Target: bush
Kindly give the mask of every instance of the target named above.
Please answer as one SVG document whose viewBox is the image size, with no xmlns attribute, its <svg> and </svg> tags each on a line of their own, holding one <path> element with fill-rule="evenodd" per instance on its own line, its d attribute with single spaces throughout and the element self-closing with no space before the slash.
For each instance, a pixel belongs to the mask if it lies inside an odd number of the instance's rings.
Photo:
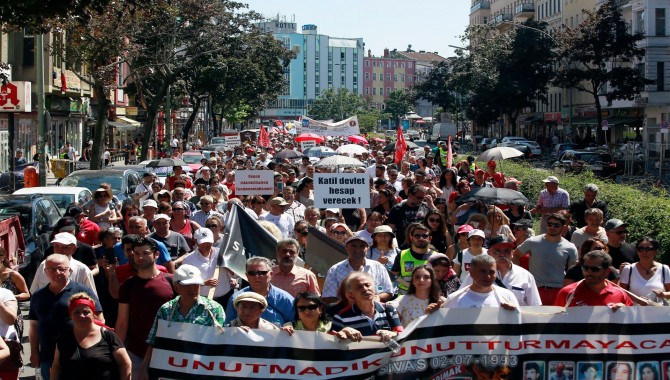
<svg viewBox="0 0 670 380">
<path fill-rule="evenodd" d="M 670 264 L 670 198 L 665 190 L 656 188 L 650 184 L 640 183 L 634 186 L 619 184 L 594 177 L 593 173 L 589 172 L 575 174 L 568 174 L 557 176 L 560 181 L 560 186 L 571 194 L 571 201 L 583 199 L 583 187 L 589 183 L 595 183 L 599 188 L 598 198 L 608 203 L 609 218 L 618 218 L 630 224 L 628 228 L 630 232 L 626 240 L 633 245 L 640 238 L 646 235 L 652 236 L 661 243 L 660 261 Z M 501 163 L 502 170 L 507 177 L 514 177 L 523 182 L 520 190 L 534 206 L 537 201 L 540 191 L 544 189 L 543 180 L 549 175 L 555 175 L 549 171 L 535 168 L 525 163 L 506 160 Z M 481 167 L 485 167 L 485 163 L 477 163 Z"/>
</svg>

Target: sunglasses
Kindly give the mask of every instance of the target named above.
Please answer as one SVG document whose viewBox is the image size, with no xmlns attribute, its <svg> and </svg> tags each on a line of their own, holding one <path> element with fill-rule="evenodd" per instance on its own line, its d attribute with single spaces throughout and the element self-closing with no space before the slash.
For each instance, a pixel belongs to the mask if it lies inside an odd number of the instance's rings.
<svg viewBox="0 0 670 380">
<path fill-rule="evenodd" d="M 637 247 L 637 250 L 643 252 L 656 251 L 656 248 L 655 248 L 651 246 L 640 246 L 642 247 Z"/>
<path fill-rule="evenodd" d="M 186 209 L 182 208 L 173 208 L 172 211 L 183 211 Z"/>
<path fill-rule="evenodd" d="M 200 202 L 201 205 L 211 205 L 211 203 L 207 202 Z"/>
<path fill-rule="evenodd" d="M 603 269 L 602 267 L 597 266 L 593 266 L 581 265 L 582 271 L 590 271 L 596 273 Z"/>
<path fill-rule="evenodd" d="M 346 234 L 346 232 L 344 231 L 333 231 L 331 232 L 334 236 L 335 235 L 341 236 Z"/>
<path fill-rule="evenodd" d="M 319 305 L 315 304 L 310 304 L 312 305 L 298 306 L 297 308 L 299 312 L 304 312 L 308 310 L 313 311 L 317 310 L 319 307 Z"/>
<path fill-rule="evenodd" d="M 558 228 L 562 227 L 563 225 L 559 223 L 556 223 L 548 222 L 546 223 L 547 227 Z"/>
<path fill-rule="evenodd" d="M 218 228 L 218 225 L 216 224 L 206 224 L 205 227 L 208 228 Z"/>
<path fill-rule="evenodd" d="M 265 270 L 267 271 L 247 271 L 247 275 L 250 276 L 255 277 L 259 277 L 267 275 L 269 272 L 269 270 Z"/>
<path fill-rule="evenodd" d="M 413 238 L 422 239 L 427 239 L 431 236 L 428 234 L 415 234 L 411 236 L 415 237 Z"/>
<path fill-rule="evenodd" d="M 297 232 L 301 235 L 306 236 L 309 234 L 307 229 L 303 230 Z"/>
<path fill-rule="evenodd" d="M 430 218 L 429 217 L 428 222 L 440 222 L 440 219 L 438 218 Z"/>
</svg>

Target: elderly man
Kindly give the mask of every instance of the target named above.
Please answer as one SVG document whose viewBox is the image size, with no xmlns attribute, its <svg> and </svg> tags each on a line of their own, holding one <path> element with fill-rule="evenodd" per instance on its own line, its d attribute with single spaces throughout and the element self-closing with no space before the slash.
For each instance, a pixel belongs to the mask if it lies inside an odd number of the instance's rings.
<svg viewBox="0 0 670 380">
<path fill-rule="evenodd" d="M 287 238 L 291 236 L 291 232 L 295 224 L 294 218 L 286 212 L 286 206 L 288 206 L 288 202 L 282 197 L 274 197 L 269 202 L 270 208 L 268 213 L 258 218 L 261 220 L 265 220 L 277 226 L 282 234 L 283 238 Z"/>
<path fill-rule="evenodd" d="M 547 220 L 548 233 L 531 237 L 518 246 L 514 253 L 514 261 L 518 264 L 520 258 L 527 253 L 530 253 L 529 270 L 536 280 L 538 289 L 543 305 L 553 305 L 558 292 L 562 286 L 567 269 L 573 266 L 577 259 L 577 250 L 574 245 L 561 236 L 561 231 L 566 222 L 560 214 L 549 214 Z"/>
<path fill-rule="evenodd" d="M 296 189 L 293 187 L 288 185 L 283 188 L 282 195 L 286 202 L 287 202 L 287 206 L 285 208 L 285 213 L 293 217 L 294 221 L 297 222 L 305 219 L 305 215 L 306 207 L 295 199 L 295 195 Z"/>
<path fill-rule="evenodd" d="M 379 300 L 383 302 L 390 300 L 393 295 L 394 291 L 389 275 L 384 265 L 375 260 L 367 259 L 368 247 L 366 240 L 362 237 L 358 236 L 354 236 L 347 239 L 345 243 L 345 249 L 349 258 L 334 265 L 329 269 L 325 280 L 323 294 L 324 302 L 329 303 L 338 301 L 338 289 L 343 280 L 352 272 L 357 272 L 361 271 L 370 274 L 377 285 L 375 292 Z"/>
<path fill-rule="evenodd" d="M 225 318 L 225 314 L 221 305 L 200 295 L 201 291 L 201 286 L 204 284 L 199 269 L 190 265 L 184 264 L 175 271 L 173 278 L 174 289 L 177 294 L 175 298 L 167 302 L 160 307 L 156 315 L 154 320 L 146 342 L 149 346 L 145 355 L 142 365 L 142 376 L 148 376 L 148 370 L 156 340 L 157 325 L 159 320 L 171 322 L 175 322 L 190 323 L 203 326 L 223 326 Z"/>
<path fill-rule="evenodd" d="M 175 181 L 174 188 L 171 194 L 172 203 L 177 202 L 182 202 L 186 207 L 186 217 L 190 218 L 191 215 L 197 211 L 196 207 L 192 202 L 185 200 L 186 195 L 187 191 L 185 187 L 183 181 Z"/>
<path fill-rule="evenodd" d="M 391 304 L 382 304 L 376 301 L 375 282 L 370 274 L 363 272 L 352 272 L 344 281 L 347 298 L 352 302 L 346 307 L 333 317 L 331 330 L 341 339 L 348 339 L 358 342 L 365 336 L 380 335 L 380 341 L 387 341 L 396 337 L 403 331 L 397 310 Z"/>
<path fill-rule="evenodd" d="M 145 341 L 152 327 L 152 322 L 161 306 L 175 297 L 172 280 L 169 275 L 158 270 L 156 263 L 159 253 L 156 241 L 146 237 L 140 237 L 132 242 L 133 258 L 139 270 L 136 275 L 121 283 L 118 293 L 119 306 L 116 332 L 121 341 L 125 342 L 128 353 L 132 363 L 133 379 L 138 378 L 144 357 L 149 346 Z"/>
<path fill-rule="evenodd" d="M 128 222 L 128 234 L 135 234 L 144 237 L 149 237 L 150 233 L 146 219 L 140 216 L 132 216 Z M 170 273 L 174 273 L 175 265 L 165 244 L 152 238 L 149 239 L 153 240 L 156 244 L 159 252 L 159 256 L 156 263 L 165 266 Z M 120 264 L 125 264 L 129 261 L 124 255 L 122 243 L 117 243 L 114 248 L 117 259 Z"/>
<path fill-rule="evenodd" d="M 605 242 L 609 241 L 608 240 L 605 229 L 601 226 L 603 222 L 603 211 L 597 208 L 590 208 L 585 211 L 583 218 L 586 222 L 586 225 L 574 231 L 570 240 L 576 247 L 579 250 L 584 241 L 590 238 L 597 238 Z"/>
<path fill-rule="evenodd" d="M 287 292 L 271 284 L 272 272 L 272 265 L 269 259 L 262 257 L 252 257 L 247 260 L 246 267 L 246 275 L 249 282 L 250 286 L 240 289 L 232 298 L 228 303 L 226 310 L 226 323 L 231 323 L 237 316 L 237 312 L 234 306 L 233 300 L 240 294 L 244 292 L 255 292 L 266 298 L 267 306 L 261 314 L 264 319 L 278 327 L 283 326 L 286 322 L 293 321 L 295 316 L 293 305 L 294 298 Z"/>
<path fill-rule="evenodd" d="M 294 239 L 284 239 L 277 242 L 276 251 L 276 260 L 277 264 L 272 269 L 272 275 L 271 284 L 287 292 L 295 298 L 300 292 L 306 292 L 320 294 L 316 276 L 310 271 L 296 265 L 297 260 L 300 247 L 298 242 Z"/>
<path fill-rule="evenodd" d="M 605 223 L 604 228 L 606 232 L 607 238 L 608 252 L 612 260 L 612 265 L 617 269 L 621 270 L 627 265 L 639 261 L 639 257 L 636 250 L 635 245 L 625 242 L 628 232 L 628 224 L 619 219 L 610 219 Z"/>
<path fill-rule="evenodd" d="M 91 288 L 71 279 L 71 260 L 65 255 L 58 253 L 53 253 L 42 263 L 48 278 L 48 285 L 33 293 L 30 304 L 29 318 L 30 322 L 29 338 L 30 342 L 30 362 L 34 368 L 40 368 L 43 379 L 49 379 L 50 368 L 53 361 L 56 345 L 56 338 L 68 328 L 70 317 L 68 311 L 69 300 L 75 293 L 85 292 L 94 299 L 96 306 L 96 319 L 105 322 L 102 313 L 102 307 L 95 293 Z"/>
<path fill-rule="evenodd" d="M 554 305 L 567 307 L 574 306 L 609 306 L 615 311 L 624 306 L 633 306 L 633 302 L 625 290 L 606 280 L 611 270 L 612 261 L 610 256 L 606 252 L 599 250 L 589 252 L 585 255 L 581 266 L 584 280 L 573 283 L 561 289 L 556 298 Z"/>
<path fill-rule="evenodd" d="M 534 278 L 530 272 L 512 262 L 515 243 L 506 236 L 501 235 L 491 239 L 488 252 L 496 261 L 497 274 L 495 284 L 510 291 L 515 295 L 520 306 L 538 306 L 543 305 L 541 301 Z M 462 286 L 466 286 L 472 284 L 472 279 L 469 275 L 464 281 Z"/>
<path fill-rule="evenodd" d="M 149 237 L 164 244 L 168 250 L 170 257 L 174 260 L 190 251 L 189 245 L 183 235 L 169 229 L 169 223 L 171 219 L 167 214 L 156 214 L 153 220 L 153 224 L 155 232 L 149 235 Z"/>
<path fill-rule="evenodd" d="M 410 247 L 402 251 L 396 256 L 392 266 L 391 271 L 394 275 L 398 276 L 398 293 L 402 294 L 406 294 L 410 284 L 413 270 L 417 267 L 426 263 L 434 256 L 439 255 L 439 253 L 432 249 L 430 245 L 431 238 L 430 229 L 421 223 L 412 223 L 408 229 L 408 234 L 410 241 Z"/>
<path fill-rule="evenodd" d="M 201 226 L 205 225 L 206 221 L 210 216 L 215 215 L 220 217 L 222 222 L 224 221 L 223 215 L 214 209 L 214 201 L 212 195 L 205 195 L 200 198 L 199 204 L 200 210 L 199 210 L 191 215 L 190 220 L 196 223 Z"/>
<path fill-rule="evenodd" d="M 79 283 L 91 289 L 93 293 L 97 295 L 97 291 L 92 273 L 88 266 L 77 260 L 72 257 L 77 248 L 77 241 L 74 235 L 68 232 L 59 232 L 51 242 L 55 254 L 65 255 L 69 259 L 68 266 L 68 278 L 72 281 Z M 46 261 L 42 261 L 36 270 L 33 281 L 30 287 L 30 293 L 34 293 L 48 285 L 51 279 L 46 270 Z"/>
<path fill-rule="evenodd" d="M 496 286 L 494 286 L 497 272 L 496 260 L 492 256 L 486 255 L 479 255 L 472 259 L 470 270 L 470 275 L 472 282 L 470 286 L 463 286 L 456 292 L 449 295 L 446 301 L 442 306 L 446 308 L 501 307 L 507 310 L 515 310 L 519 305 L 516 296 L 510 290 Z"/>
<path fill-rule="evenodd" d="M 573 219 L 577 227 L 583 227 L 587 225 L 586 216 L 586 210 L 593 208 L 600 209 L 602 212 L 602 219 L 605 220 L 608 218 L 608 209 L 607 204 L 603 201 L 596 199 L 599 189 L 597 185 L 593 184 L 587 184 L 584 188 L 584 199 L 577 201 L 571 203 L 569 209 Z"/>
<path fill-rule="evenodd" d="M 261 317 L 269 305 L 264 297 L 257 293 L 249 291 L 240 293 L 234 298 L 233 303 L 238 316 L 228 324 L 232 327 L 240 327 L 248 329 L 277 330 L 280 328 L 274 324 L 269 322 Z"/>
<path fill-rule="evenodd" d="M 405 235 L 407 227 L 412 223 L 417 222 L 422 222 L 431 209 L 424 199 L 426 197 L 427 189 L 420 185 L 413 185 L 408 190 L 408 199 L 394 206 L 391 210 L 385 223 L 395 230 L 397 240 L 400 242 L 405 242 Z"/>
<path fill-rule="evenodd" d="M 570 197 L 568 192 L 560 188 L 558 178 L 554 176 L 550 176 L 543 180 L 546 188 L 540 192 L 536 207 L 531 210 L 531 213 L 542 215 L 540 232 L 543 233 L 547 232 L 547 220 L 548 216 L 562 210 L 568 209 L 570 205 Z"/>
</svg>

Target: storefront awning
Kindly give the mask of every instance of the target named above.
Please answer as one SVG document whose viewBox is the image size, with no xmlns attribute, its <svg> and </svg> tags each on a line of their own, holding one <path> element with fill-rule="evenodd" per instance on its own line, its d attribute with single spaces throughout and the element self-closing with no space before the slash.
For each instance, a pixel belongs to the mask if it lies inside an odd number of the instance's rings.
<svg viewBox="0 0 670 380">
<path fill-rule="evenodd" d="M 598 119 L 596 118 L 580 118 L 576 117 L 571 120 L 571 124 L 574 125 L 597 125 L 598 123 Z"/>
<path fill-rule="evenodd" d="M 117 116 L 117 118 L 113 121 L 109 121 L 108 124 L 118 129 L 125 130 L 134 130 L 141 126 L 141 123 L 138 122 L 134 120 L 121 116 Z"/>
<path fill-rule="evenodd" d="M 638 122 L 642 122 L 642 118 L 636 117 L 621 117 L 619 118 L 605 118 L 602 120 L 607 120 L 609 126 L 613 126 L 612 127 L 621 125 L 632 124 Z M 598 125 L 598 118 L 574 118 L 571 122 L 572 125 Z"/>
</svg>

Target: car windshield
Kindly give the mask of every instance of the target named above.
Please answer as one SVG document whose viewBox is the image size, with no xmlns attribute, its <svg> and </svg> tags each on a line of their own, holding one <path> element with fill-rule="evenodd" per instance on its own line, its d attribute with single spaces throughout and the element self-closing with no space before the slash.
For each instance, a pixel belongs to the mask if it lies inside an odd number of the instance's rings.
<svg viewBox="0 0 670 380">
<path fill-rule="evenodd" d="M 74 195 L 72 194 L 43 194 L 51 198 L 59 209 L 64 214 L 67 208 L 67 206 L 74 202 L 75 202 Z"/>
<path fill-rule="evenodd" d="M 32 212 L 32 208 L 30 203 L 24 203 L 25 201 L 20 202 L 10 201 L 0 201 L 0 214 L 9 214 L 11 215 L 18 214 L 20 219 L 21 225 L 25 235 L 31 228 Z"/>
<path fill-rule="evenodd" d="M 123 177 L 123 173 L 119 172 L 117 176 L 110 175 L 94 176 L 82 176 L 72 175 L 67 177 L 61 182 L 60 186 L 83 187 L 88 188 L 92 192 L 99 188 L 101 183 L 109 183 L 112 189 L 112 192 L 117 193 L 122 190 Z"/>
<path fill-rule="evenodd" d="M 182 155 L 182 157 L 183 161 L 189 164 L 199 164 L 204 157 L 205 156 L 199 155 Z"/>
<path fill-rule="evenodd" d="M 211 139 L 211 144 L 224 144 L 225 142 L 225 138 L 223 137 L 215 137 Z"/>
</svg>

